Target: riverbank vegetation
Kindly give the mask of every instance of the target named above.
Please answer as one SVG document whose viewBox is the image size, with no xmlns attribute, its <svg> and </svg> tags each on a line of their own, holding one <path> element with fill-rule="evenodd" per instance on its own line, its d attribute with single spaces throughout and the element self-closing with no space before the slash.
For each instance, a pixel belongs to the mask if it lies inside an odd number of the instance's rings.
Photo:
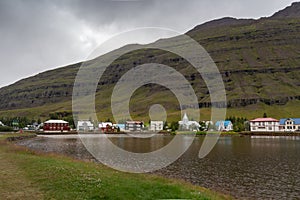
<svg viewBox="0 0 300 200">
<path fill-rule="evenodd" d="M 178 198 L 193 199 L 229 199 L 229 197 L 218 194 L 197 186 L 178 180 L 166 179 L 158 176 L 146 174 L 133 174 L 121 172 L 111 169 L 100 164 L 85 162 L 57 155 L 52 155 L 34 152 L 22 147 L 17 146 L 11 143 L 7 142 L 7 138 L 14 137 L 20 137 L 20 135 L 13 135 L 7 134 L 5 135 L 0 135 L 0 176 L 1 180 L 0 187 L 0 193 L 2 198 L 7 199 L 85 199 L 174 199 Z"/>
</svg>

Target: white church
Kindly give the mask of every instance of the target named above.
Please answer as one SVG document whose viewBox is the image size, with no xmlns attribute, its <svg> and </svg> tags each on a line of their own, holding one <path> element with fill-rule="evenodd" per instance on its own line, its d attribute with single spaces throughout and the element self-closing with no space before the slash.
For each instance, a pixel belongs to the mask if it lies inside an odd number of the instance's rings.
<svg viewBox="0 0 300 200">
<path fill-rule="evenodd" d="M 187 114 L 185 113 L 181 121 L 178 122 L 179 126 L 179 130 L 182 131 L 198 131 L 200 126 L 200 124 L 196 121 L 189 121 Z"/>
</svg>

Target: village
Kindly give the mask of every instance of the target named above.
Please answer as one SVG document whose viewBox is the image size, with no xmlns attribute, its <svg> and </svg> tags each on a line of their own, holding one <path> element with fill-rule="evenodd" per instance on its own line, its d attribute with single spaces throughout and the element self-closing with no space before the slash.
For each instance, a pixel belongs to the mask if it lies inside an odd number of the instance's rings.
<svg viewBox="0 0 300 200">
<path fill-rule="evenodd" d="M 125 121 L 122 123 L 114 123 L 109 120 L 104 122 L 97 122 L 90 120 L 79 120 L 71 126 L 69 121 L 58 119 L 50 119 L 43 122 L 33 122 L 32 124 L 28 124 L 22 127 L 18 122 L 18 120 L 14 120 L 9 124 L 5 124 L 0 121 L 0 131 L 20 131 L 18 132 L 27 131 L 31 131 L 41 133 L 51 133 L 55 134 L 68 133 L 115 133 L 138 132 L 157 132 L 161 133 L 200 132 L 212 131 L 223 132 L 241 132 L 245 131 L 252 132 L 300 132 L 300 118 L 290 118 L 276 119 L 269 117 L 265 117 L 248 120 L 245 118 L 241 118 L 229 117 L 228 119 L 214 122 L 212 121 L 200 121 L 200 122 L 189 120 L 188 116 L 185 112 L 181 121 L 169 123 L 162 121 L 151 121 L 147 124 L 142 121 Z"/>
</svg>

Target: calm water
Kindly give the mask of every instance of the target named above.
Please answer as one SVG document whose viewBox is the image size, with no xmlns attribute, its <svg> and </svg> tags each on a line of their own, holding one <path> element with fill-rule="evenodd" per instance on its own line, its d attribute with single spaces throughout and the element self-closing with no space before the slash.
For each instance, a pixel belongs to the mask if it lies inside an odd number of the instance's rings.
<svg viewBox="0 0 300 200">
<path fill-rule="evenodd" d="M 197 137 L 187 152 L 173 164 L 154 173 L 165 176 L 184 179 L 195 184 L 229 194 L 237 198 L 242 199 L 300 199 L 300 137 L 221 137 L 219 141 L 211 153 L 203 159 L 199 159 L 197 156 L 204 137 Z M 82 159 L 93 160 L 93 158 L 86 150 L 79 139 L 74 136 L 50 136 L 46 137 L 39 137 L 29 140 L 19 142 L 19 144 L 27 146 L 33 149 L 49 152 L 58 152 L 78 158 Z M 147 152 L 155 150 L 167 144 L 172 138 L 172 136 L 158 136 L 146 139 L 131 138 L 124 136 L 112 136 L 110 140 L 124 149 L 134 152 Z"/>
</svg>

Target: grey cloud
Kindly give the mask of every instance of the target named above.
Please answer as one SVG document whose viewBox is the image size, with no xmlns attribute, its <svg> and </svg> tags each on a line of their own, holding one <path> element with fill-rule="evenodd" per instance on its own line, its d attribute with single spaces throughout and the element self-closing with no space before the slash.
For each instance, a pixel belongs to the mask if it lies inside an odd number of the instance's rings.
<svg viewBox="0 0 300 200">
<path fill-rule="evenodd" d="M 257 18 L 261 16 L 268 16 L 290 4 L 294 0 L 267 0 L 263 1 L 257 0 L 250 1 L 230 0 L 141 0 L 129 1 L 117 0 L 28 0 L 24 1 L 20 0 L 0 0 L 0 36 L 1 40 L 0 51 L 1 68 L 2 76 L 0 80 L 0 87 L 9 84 L 22 78 L 52 68 L 84 60 L 99 43 L 106 39 L 111 35 L 134 28 L 151 26 L 171 28 L 182 33 L 187 31 L 197 25 L 206 21 L 226 16 L 240 17 L 247 18 L 252 17 Z"/>
</svg>

